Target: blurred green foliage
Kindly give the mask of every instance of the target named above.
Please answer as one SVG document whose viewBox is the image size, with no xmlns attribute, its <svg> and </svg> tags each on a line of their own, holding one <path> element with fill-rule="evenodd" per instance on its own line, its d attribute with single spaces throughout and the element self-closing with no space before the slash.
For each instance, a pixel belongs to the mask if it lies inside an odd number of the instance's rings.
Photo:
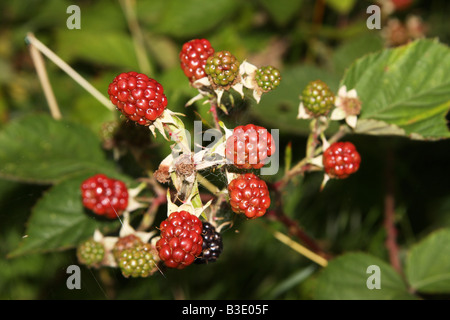
<svg viewBox="0 0 450 320">
<path fill-rule="evenodd" d="M 371 1 L 239 0 L 166 0 L 136 1 L 134 9 L 143 41 L 128 25 L 125 1 L 76 1 L 81 9 L 81 30 L 70 30 L 66 27 L 68 0 L 22 0 L 0 2 L 0 129 L 22 117 L 48 113 L 48 107 L 25 42 L 26 33 L 30 31 L 105 95 L 109 83 L 117 73 L 128 71 L 144 71 L 164 85 L 171 110 L 186 113 L 188 119 L 211 119 L 208 111 L 199 104 L 187 109 L 183 105 L 196 94 L 179 67 L 178 54 L 183 43 L 193 38 L 207 38 L 217 50 L 230 50 L 240 59 L 259 65 L 272 64 L 280 69 L 284 78 L 278 90 L 263 97 L 260 105 L 238 99 L 228 118 L 219 113 L 229 127 L 250 121 L 281 130 L 280 155 L 283 160 L 285 146 L 292 142 L 292 163 L 304 157 L 307 124 L 295 120 L 302 83 L 321 77 L 335 91 L 345 71 L 355 59 L 386 47 L 386 16 L 381 30 L 368 30 L 366 9 Z M 21 242 L 31 210 L 50 186 L 7 180 L 0 180 L 0 299 L 299 299 L 313 299 L 319 267 L 274 238 L 271 229 L 287 232 L 283 225 L 262 220 L 251 224 L 239 218 L 234 227 L 224 233 L 224 253 L 216 263 L 177 270 L 167 270 L 148 279 L 124 279 L 116 269 L 91 270 L 82 268 L 82 290 L 68 290 L 66 286 L 66 267 L 77 262 L 73 251 L 40 253 L 8 258 Z M 450 227 L 449 141 L 424 142 L 392 137 L 348 136 L 358 147 L 364 162 L 358 174 L 346 181 L 331 181 L 323 192 L 318 192 L 323 175 L 311 173 L 286 187 L 283 210 L 327 250 L 335 255 L 347 252 L 364 251 L 386 261 L 389 257 L 384 244 L 386 236 L 383 226 L 384 199 L 387 179 L 394 181 L 398 240 L 403 258 L 408 247 L 437 228 Z M 47 60 L 46 68 L 64 119 L 80 124 L 99 136 L 103 124 L 119 117 L 105 108 L 55 65 Z M 417 1 L 408 9 L 392 13 L 390 17 L 404 21 L 411 14 L 419 16 L 427 26 L 426 37 L 438 37 L 442 43 L 449 44 L 450 32 L 446 18 L 450 8 L 447 1 Z M 150 144 L 142 147 L 145 170 L 154 170 L 167 153 L 167 146 L 161 138 L 152 138 Z M 123 170 L 135 177 L 146 171 L 125 169 L 132 157 L 129 153 L 123 160 Z M 136 44 L 143 49 L 144 58 L 137 56 Z M 391 168 L 386 165 L 388 156 L 393 160 Z"/>
</svg>

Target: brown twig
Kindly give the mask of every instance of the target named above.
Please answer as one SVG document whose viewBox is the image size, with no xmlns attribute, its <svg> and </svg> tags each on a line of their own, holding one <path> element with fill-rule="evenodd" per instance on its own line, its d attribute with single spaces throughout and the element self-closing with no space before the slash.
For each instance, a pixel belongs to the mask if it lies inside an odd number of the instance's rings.
<svg viewBox="0 0 450 320">
<path fill-rule="evenodd" d="M 42 87 L 45 96 L 48 103 L 51 114 L 54 119 L 58 120 L 62 118 L 62 116 L 51 85 L 46 71 L 45 64 L 44 60 L 39 50 L 35 47 L 33 43 L 30 43 L 29 48 L 31 57 L 34 65 Z"/>
<path fill-rule="evenodd" d="M 110 110 L 114 112 L 115 107 L 108 98 L 99 91 L 91 84 L 78 73 L 70 66 L 51 50 L 36 38 L 33 33 L 29 32 L 26 38 L 27 42 L 38 50 L 49 59 L 54 63 L 67 74 L 75 81 L 95 98 L 102 104 Z"/>
</svg>

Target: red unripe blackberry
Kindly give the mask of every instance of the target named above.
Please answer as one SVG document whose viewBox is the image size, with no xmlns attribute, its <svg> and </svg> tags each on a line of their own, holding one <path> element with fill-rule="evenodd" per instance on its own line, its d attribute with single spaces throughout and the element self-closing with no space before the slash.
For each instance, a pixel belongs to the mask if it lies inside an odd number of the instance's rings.
<svg viewBox="0 0 450 320">
<path fill-rule="evenodd" d="M 215 262 L 219 257 L 222 252 L 223 248 L 222 235 L 218 232 L 217 232 L 214 226 L 208 222 L 203 222 L 203 226 L 202 235 L 203 239 L 202 252 L 200 256 L 196 258 L 195 263 L 198 264 L 202 264 L 211 262 Z"/>
<path fill-rule="evenodd" d="M 110 178 L 102 174 L 97 174 L 83 181 L 80 187 L 82 195 L 83 206 L 100 216 L 104 216 L 111 219 L 116 218 L 121 215 L 128 205 L 128 190 L 124 182 Z"/>
<path fill-rule="evenodd" d="M 185 42 L 179 55 L 180 65 L 185 74 L 189 79 L 190 82 L 206 77 L 205 70 L 206 61 L 208 57 L 214 54 L 214 50 L 211 45 L 209 41 L 205 39 L 195 39 Z"/>
<path fill-rule="evenodd" d="M 162 85 L 155 80 L 143 74 L 132 71 L 127 73 L 122 73 L 116 76 L 108 88 L 109 97 L 112 103 L 129 119 L 136 122 L 141 125 L 149 125 L 162 114 L 167 106 L 167 100 Z"/>
<path fill-rule="evenodd" d="M 265 128 L 251 124 L 243 126 L 239 126 L 234 129 L 232 135 L 226 140 L 225 154 L 227 159 L 233 162 L 235 166 L 241 169 L 252 169 L 250 168 L 258 169 L 264 166 L 265 160 L 275 152 L 275 143 L 271 134 Z"/>
<path fill-rule="evenodd" d="M 228 189 L 230 200 L 230 204 L 233 211 L 237 213 L 244 213 L 247 217 L 251 219 L 263 216 L 269 207 L 271 202 L 267 185 L 264 181 L 252 173 L 248 173 L 241 175 L 233 180 L 228 185 Z"/>
<path fill-rule="evenodd" d="M 182 269 L 194 262 L 195 258 L 201 254 L 202 250 L 203 239 L 201 234 L 203 229 L 201 220 L 195 216 L 186 211 L 182 211 L 178 212 L 172 212 L 167 219 L 160 223 L 160 229 L 161 233 L 159 239 L 156 244 L 160 259 L 165 262 L 166 267 Z"/>
<path fill-rule="evenodd" d="M 354 173 L 358 170 L 360 166 L 361 158 L 354 145 L 350 142 L 336 142 L 331 144 L 323 154 L 323 163 L 325 172 L 332 178 L 342 179 L 347 178 L 350 174 Z"/>
</svg>

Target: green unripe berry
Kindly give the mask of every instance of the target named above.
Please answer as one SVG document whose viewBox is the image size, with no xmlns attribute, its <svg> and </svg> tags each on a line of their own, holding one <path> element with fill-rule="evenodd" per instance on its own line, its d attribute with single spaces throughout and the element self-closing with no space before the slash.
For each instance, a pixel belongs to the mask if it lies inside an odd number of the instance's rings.
<svg viewBox="0 0 450 320">
<path fill-rule="evenodd" d="M 84 264 L 89 267 L 95 267 L 99 265 L 102 261 L 104 257 L 105 251 L 103 244 L 95 241 L 92 238 L 80 244 L 77 248 L 77 257 L 80 263 Z"/>
<path fill-rule="evenodd" d="M 146 243 L 146 244 L 139 245 L 132 248 L 125 249 L 121 251 L 118 261 L 122 274 L 126 277 L 147 277 L 154 273 L 156 269 L 156 263 L 155 258 L 157 254 L 152 248 L 150 244 Z"/>
<path fill-rule="evenodd" d="M 281 74 L 278 69 L 277 69 L 272 66 L 264 66 L 262 67 L 261 67 L 256 71 L 255 78 L 256 83 L 258 86 L 263 92 L 267 92 L 274 89 L 280 84 L 281 80 Z"/>
<path fill-rule="evenodd" d="M 205 72 L 209 77 L 215 86 L 224 87 L 231 85 L 233 85 L 235 81 L 239 74 L 239 68 L 240 64 L 235 57 L 228 51 L 220 51 L 215 53 L 207 59 L 205 67 Z"/>
<path fill-rule="evenodd" d="M 122 237 L 119 238 L 115 244 L 112 251 L 114 258 L 118 261 L 123 250 L 133 248 L 140 245 L 144 245 L 141 239 L 135 235 L 133 234 L 129 234 L 129 235 Z"/>
<path fill-rule="evenodd" d="M 312 116 L 315 117 L 327 115 L 334 105 L 335 97 L 334 95 L 327 85 L 327 84 L 320 80 L 316 80 L 310 82 L 305 88 L 302 93 L 302 101 L 306 112 Z"/>
</svg>

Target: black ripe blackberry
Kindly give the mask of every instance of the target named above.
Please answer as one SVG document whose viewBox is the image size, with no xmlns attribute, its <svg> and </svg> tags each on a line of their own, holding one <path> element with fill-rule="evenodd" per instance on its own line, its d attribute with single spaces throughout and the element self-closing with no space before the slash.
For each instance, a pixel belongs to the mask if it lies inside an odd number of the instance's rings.
<svg viewBox="0 0 450 320">
<path fill-rule="evenodd" d="M 221 253 L 223 249 L 223 244 L 221 234 L 215 230 L 215 227 L 211 224 L 207 222 L 203 222 L 203 227 L 202 234 L 203 240 L 202 251 L 201 255 L 196 258 L 195 263 L 202 264 L 216 261 Z"/>
</svg>

